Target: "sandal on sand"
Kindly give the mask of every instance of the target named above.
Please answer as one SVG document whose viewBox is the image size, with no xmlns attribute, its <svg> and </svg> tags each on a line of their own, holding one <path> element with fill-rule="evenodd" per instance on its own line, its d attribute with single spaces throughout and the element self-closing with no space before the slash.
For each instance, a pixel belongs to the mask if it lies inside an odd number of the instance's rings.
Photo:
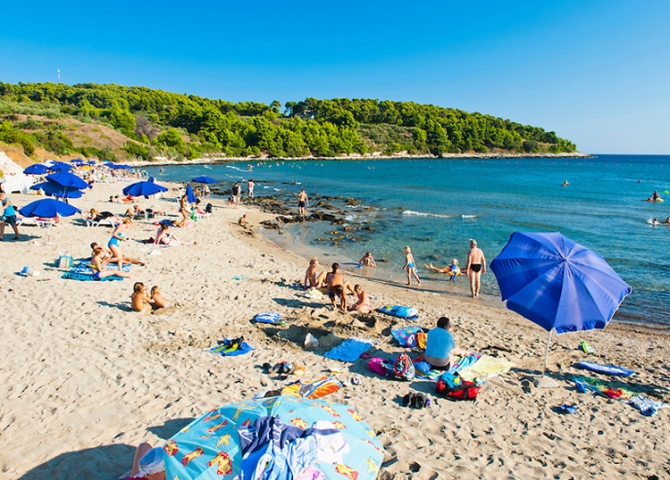
<svg viewBox="0 0 670 480">
<path fill-rule="evenodd" d="M 426 398 L 423 394 L 419 393 L 414 396 L 414 401 L 413 405 L 418 409 L 423 409 L 426 404 Z"/>
<path fill-rule="evenodd" d="M 413 403 L 414 398 L 414 394 L 410 392 L 411 393 L 407 393 L 403 398 L 403 406 L 409 406 L 411 402 Z"/>
</svg>

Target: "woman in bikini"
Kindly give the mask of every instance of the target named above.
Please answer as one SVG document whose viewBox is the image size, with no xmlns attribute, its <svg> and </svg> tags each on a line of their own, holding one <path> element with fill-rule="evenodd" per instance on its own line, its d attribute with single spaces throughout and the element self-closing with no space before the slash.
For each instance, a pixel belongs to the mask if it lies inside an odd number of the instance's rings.
<svg viewBox="0 0 670 480">
<path fill-rule="evenodd" d="M 407 285 L 410 286 L 411 284 L 411 276 L 413 275 L 416 279 L 420 287 L 421 282 L 416 271 L 416 267 L 414 259 L 409 246 L 405 246 L 403 249 L 405 254 L 405 263 L 403 269 L 407 269 Z"/>
<path fill-rule="evenodd" d="M 179 222 L 180 226 L 185 226 L 187 222 L 187 220 L 190 215 L 190 213 L 188 207 L 188 202 L 187 195 L 185 194 L 181 197 L 180 202 L 180 208 L 179 212 L 182 216 L 182 220 Z"/>
<path fill-rule="evenodd" d="M 109 262 L 117 262 L 119 267 L 119 271 L 121 271 L 123 264 L 123 257 L 120 246 L 122 241 L 127 241 L 128 237 L 123 232 L 129 228 L 133 221 L 129 218 L 125 218 L 121 224 L 117 225 L 108 243 L 108 247 L 112 253 L 113 257 L 109 259 Z"/>
<path fill-rule="evenodd" d="M 164 223 L 159 226 L 154 243 L 157 245 L 175 246 L 182 245 L 188 246 L 198 244 L 195 242 L 185 242 L 178 239 L 175 235 L 168 231 L 169 226 Z"/>
<path fill-rule="evenodd" d="M 124 278 L 131 278 L 135 275 L 125 272 L 119 266 L 119 270 L 107 270 L 104 265 L 102 259 L 103 253 L 103 249 L 100 247 L 96 247 L 92 253 L 91 269 L 93 270 L 95 279 L 100 280 L 104 278 L 112 276 L 116 276 Z"/>
</svg>

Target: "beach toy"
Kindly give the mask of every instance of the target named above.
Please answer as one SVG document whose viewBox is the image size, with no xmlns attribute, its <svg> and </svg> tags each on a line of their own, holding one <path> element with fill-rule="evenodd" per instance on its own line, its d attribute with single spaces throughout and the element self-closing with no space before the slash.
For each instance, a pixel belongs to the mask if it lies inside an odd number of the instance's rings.
<svg viewBox="0 0 670 480">
<path fill-rule="evenodd" d="M 595 350 L 584 341 L 581 341 L 579 345 L 581 350 L 585 353 L 590 354 L 594 354 Z"/>
</svg>

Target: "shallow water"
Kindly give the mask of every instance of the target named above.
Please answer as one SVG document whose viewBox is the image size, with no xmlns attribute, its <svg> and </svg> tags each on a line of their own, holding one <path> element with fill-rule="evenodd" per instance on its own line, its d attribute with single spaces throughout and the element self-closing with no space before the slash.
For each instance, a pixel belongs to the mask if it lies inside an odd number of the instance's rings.
<svg viewBox="0 0 670 480">
<path fill-rule="evenodd" d="M 605 155 L 587 159 L 544 159 L 380 160 L 280 161 L 255 164 L 253 173 L 246 172 L 247 163 L 166 167 L 162 179 L 181 181 L 205 174 L 223 181 L 225 186 L 250 178 L 270 183 L 256 183 L 256 195 L 295 194 L 304 186 L 309 194 L 355 197 L 362 203 L 346 207 L 350 210 L 347 220 L 352 229 L 337 245 L 332 245 L 330 232 L 341 228 L 320 221 L 290 226 L 279 239 L 287 247 L 309 254 L 330 255 L 321 263 L 328 263 L 335 258 L 344 262 L 355 262 L 369 249 L 377 259 L 387 259 L 374 274 L 380 278 L 401 282 L 406 278 L 400 269 L 404 261 L 402 246 L 410 245 L 418 266 L 430 262 L 443 267 L 456 257 L 464 266 L 470 238 L 475 238 L 490 262 L 502 249 L 513 231 L 558 231 L 602 255 L 625 281 L 633 287 L 633 293 L 625 300 L 615 318 L 622 321 L 670 325 L 670 262 L 667 251 L 670 228 L 664 225 L 653 226 L 649 223 L 654 217 L 662 221 L 670 214 L 670 204 L 644 202 L 656 189 L 663 197 L 670 186 L 670 156 Z M 499 295 L 495 276 L 483 275 L 484 294 Z M 444 277 L 419 268 L 420 276 L 444 282 Z M 466 278 L 459 278 L 455 288 L 462 293 L 466 287 Z M 158 175 L 158 168 L 148 168 L 150 174 Z M 570 187 L 560 187 L 568 179 Z M 373 230 L 360 230 L 366 225 Z"/>
</svg>

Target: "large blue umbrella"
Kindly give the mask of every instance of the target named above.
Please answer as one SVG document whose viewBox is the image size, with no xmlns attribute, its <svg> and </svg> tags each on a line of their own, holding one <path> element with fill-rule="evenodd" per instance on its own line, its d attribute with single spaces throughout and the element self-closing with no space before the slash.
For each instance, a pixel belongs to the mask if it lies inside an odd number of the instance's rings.
<svg viewBox="0 0 670 480">
<path fill-rule="evenodd" d="M 60 173 L 51 174 L 46 177 L 47 179 L 56 183 L 64 187 L 71 187 L 79 189 L 90 188 L 89 184 L 81 178 L 76 175 L 69 172 L 58 172 Z"/>
<path fill-rule="evenodd" d="M 68 172 L 72 170 L 72 166 L 66 163 L 60 162 L 54 162 L 48 167 L 50 171 L 57 172 Z"/>
<path fill-rule="evenodd" d="M 491 263 L 490 267 L 496 276 L 503 300 L 507 300 L 507 307 L 549 331 L 549 340 L 553 329 L 559 334 L 584 330 L 605 328 L 624 299 L 632 290 L 608 264 L 601 256 L 559 233 L 530 233 L 514 232 L 501 252 Z"/>
<path fill-rule="evenodd" d="M 78 159 L 78 158 L 70 161 L 69 163 L 74 165 L 76 166 L 80 166 L 84 165 L 84 161 L 82 159 Z"/>
<path fill-rule="evenodd" d="M 203 176 L 199 176 L 192 179 L 193 182 L 199 183 L 203 183 L 208 184 L 206 183 L 216 184 L 219 182 L 218 181 L 208 176 L 204 175 Z"/>
<path fill-rule="evenodd" d="M 128 186 L 123 189 L 123 195 L 142 196 L 149 196 L 154 195 L 158 193 L 164 192 L 168 190 L 168 188 L 155 183 L 153 177 L 150 177 L 148 181 L 143 181 L 137 182 Z"/>
<path fill-rule="evenodd" d="M 119 169 L 132 169 L 133 167 L 129 165 L 121 164 L 108 164 L 108 167 L 112 169 L 118 170 Z"/>
<path fill-rule="evenodd" d="M 46 174 L 49 170 L 49 169 L 46 165 L 40 164 L 33 164 L 31 165 L 25 169 L 23 173 L 29 175 L 42 175 Z"/>
<path fill-rule="evenodd" d="M 209 412 L 193 422 L 170 439 L 163 447 L 167 478 L 192 479 L 255 478 L 262 472 L 264 478 L 296 478 L 308 469 L 311 478 L 320 472 L 328 479 L 372 480 L 376 478 L 384 456 L 384 451 L 374 432 L 351 406 L 288 396 L 281 396 L 234 403 Z"/>
<path fill-rule="evenodd" d="M 46 180 L 48 181 L 37 184 L 31 186 L 30 189 L 33 190 L 42 190 L 46 195 L 51 196 L 55 196 L 59 198 L 79 198 L 83 196 L 83 192 L 79 189 L 75 187 L 65 187 L 54 182 L 50 180 Z"/>
<path fill-rule="evenodd" d="M 47 218 L 68 217 L 80 212 L 82 211 L 75 207 L 63 202 L 49 198 L 35 201 L 19 209 L 20 214 L 25 217 L 38 217 Z M 50 241 L 50 228 L 51 224 L 49 223 L 48 238 Z"/>
<path fill-rule="evenodd" d="M 196 203 L 198 199 L 194 193 L 193 189 L 191 188 L 190 184 L 187 184 L 185 191 L 187 198 L 188 203 L 192 204 Z"/>
</svg>

